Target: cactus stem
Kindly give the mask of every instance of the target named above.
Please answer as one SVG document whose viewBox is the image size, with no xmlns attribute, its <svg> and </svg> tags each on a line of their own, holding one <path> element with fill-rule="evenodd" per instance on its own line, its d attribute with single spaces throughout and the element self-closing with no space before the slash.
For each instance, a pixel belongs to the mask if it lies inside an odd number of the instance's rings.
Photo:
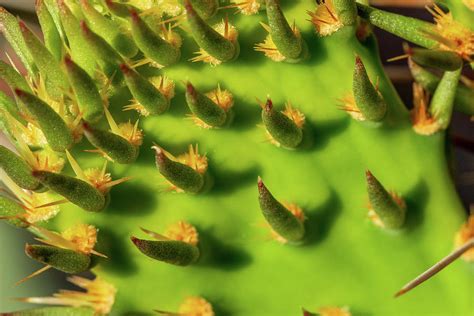
<svg viewBox="0 0 474 316">
<path fill-rule="evenodd" d="M 394 295 L 395 298 L 405 294 L 426 281 L 435 275 L 450 264 L 467 252 L 474 248 L 474 238 L 471 238 L 462 245 L 456 249 L 447 256 L 442 259 L 430 268 L 417 277 L 413 280 L 408 283 L 399 291 Z"/>
</svg>

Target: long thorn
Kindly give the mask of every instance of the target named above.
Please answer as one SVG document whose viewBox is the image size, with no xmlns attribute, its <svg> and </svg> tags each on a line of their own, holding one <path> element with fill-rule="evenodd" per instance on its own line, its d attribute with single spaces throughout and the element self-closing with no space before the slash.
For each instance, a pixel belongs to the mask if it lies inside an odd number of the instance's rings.
<svg viewBox="0 0 474 316">
<path fill-rule="evenodd" d="M 447 266 L 453 262 L 467 251 L 474 247 L 474 238 L 471 238 L 464 244 L 442 259 L 430 268 L 417 277 L 413 280 L 408 283 L 399 291 L 395 294 L 395 298 L 400 296 L 404 294 L 413 289 L 433 276 L 439 272 Z"/>
<path fill-rule="evenodd" d="M 24 278 L 15 283 L 15 286 L 17 286 L 36 276 L 39 275 L 44 272 L 51 268 L 51 266 L 49 265 L 47 265 L 42 268 L 36 271 Z"/>
</svg>

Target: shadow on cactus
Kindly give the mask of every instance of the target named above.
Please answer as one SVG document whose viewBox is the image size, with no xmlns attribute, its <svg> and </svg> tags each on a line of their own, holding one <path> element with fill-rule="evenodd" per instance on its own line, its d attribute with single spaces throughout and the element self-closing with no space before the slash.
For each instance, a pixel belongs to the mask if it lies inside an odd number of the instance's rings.
<svg viewBox="0 0 474 316">
<path fill-rule="evenodd" d="M 27 256 L 45 266 L 20 282 L 53 268 L 62 271 L 82 290 L 60 291 L 50 297 L 21 298 L 25 302 L 53 305 L 7 315 L 277 315 L 468 315 L 472 310 L 473 216 L 468 220 L 454 189 L 444 155 L 445 133 L 454 110 L 474 115 L 474 93 L 460 73 L 472 61 L 474 32 L 461 22 L 472 21 L 473 13 L 461 3 L 431 8 L 434 24 L 397 15 L 348 0 L 295 1 L 261 0 L 170 0 L 154 5 L 144 1 L 37 0 L 36 7 L 45 42 L 4 9 L 0 9 L 0 24 L 4 35 L 27 69 L 26 77 L 19 74 L 13 64 L 0 61 L 0 76 L 12 89 L 12 98 L 0 93 L 2 129 L 15 147 L 15 152 L 0 146 L 0 164 L 4 173 L 0 209 L 4 221 L 35 234 L 38 243 L 25 246 Z M 373 26 L 387 30 L 418 46 L 404 49 L 415 79 L 413 110 L 407 110 L 381 68 Z M 405 286 L 397 295 L 407 292 L 455 261 L 454 265 L 399 300 L 392 297 L 403 284 L 445 256 L 436 266 Z M 96 275 L 95 280 L 75 275 L 90 270 Z"/>
</svg>

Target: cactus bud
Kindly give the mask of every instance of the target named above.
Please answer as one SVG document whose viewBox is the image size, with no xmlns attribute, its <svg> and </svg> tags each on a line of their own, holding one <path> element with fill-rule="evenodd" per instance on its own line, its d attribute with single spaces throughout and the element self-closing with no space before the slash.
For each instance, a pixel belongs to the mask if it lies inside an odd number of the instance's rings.
<svg viewBox="0 0 474 316">
<path fill-rule="evenodd" d="M 95 56 L 104 62 L 109 63 L 116 64 L 123 63 L 123 58 L 117 53 L 113 47 L 109 44 L 100 36 L 91 30 L 88 26 L 85 21 L 81 21 L 80 24 L 82 33 L 84 38 L 90 47 L 90 48 L 94 53 Z"/>
<path fill-rule="evenodd" d="M 70 57 L 66 56 L 64 62 L 66 73 L 77 100 L 78 105 L 83 118 L 89 122 L 97 122 L 102 117 L 104 112 L 102 98 L 92 78 L 81 68 L 70 59 Z"/>
<path fill-rule="evenodd" d="M 259 201 L 261 210 L 266 220 L 277 234 L 286 240 L 293 243 L 301 241 L 304 237 L 305 231 L 302 221 L 275 199 L 265 186 L 261 178 L 259 176 L 258 181 Z"/>
<path fill-rule="evenodd" d="M 0 61 L 0 79 L 4 80 L 12 90 L 19 89 L 26 91 L 31 93 L 31 89 L 28 83 L 24 77 L 20 74 L 10 65 L 1 60 Z"/>
<path fill-rule="evenodd" d="M 42 263 L 50 266 L 62 272 L 74 274 L 83 272 L 89 269 L 91 262 L 90 256 L 85 254 L 68 249 L 66 249 L 45 245 L 27 245 L 25 247 L 25 253 L 31 258 Z"/>
<path fill-rule="evenodd" d="M 190 0 L 190 2 L 195 10 L 199 15 L 201 17 L 206 20 L 210 18 L 215 15 L 219 6 L 219 4 L 217 0 Z"/>
<path fill-rule="evenodd" d="M 227 114 L 225 110 L 215 103 L 209 98 L 205 95 L 196 90 L 192 84 L 189 81 L 186 86 L 186 100 L 189 107 L 192 113 L 206 124 L 212 127 L 219 127 L 225 124 L 227 120 Z"/>
<path fill-rule="evenodd" d="M 179 48 L 174 46 L 173 44 L 167 41 L 154 32 L 139 16 L 136 11 L 131 11 L 131 31 L 136 44 L 145 55 L 160 65 L 164 66 L 168 66 L 175 63 L 179 60 L 181 54 Z"/>
<path fill-rule="evenodd" d="M 186 192 L 193 193 L 198 193 L 202 189 L 204 184 L 204 180 L 203 175 L 196 170 L 189 166 L 183 163 L 172 160 L 168 158 L 163 149 L 157 146 L 152 147 L 155 151 L 156 165 L 160 173 L 170 182 L 178 188 Z"/>
<path fill-rule="evenodd" d="M 275 110 L 271 99 L 268 99 L 262 110 L 262 120 L 268 133 L 270 134 L 273 140 L 284 147 L 289 148 L 296 148 L 301 142 L 303 138 L 303 129 L 299 126 L 291 119 L 285 114 Z"/>
<path fill-rule="evenodd" d="M 25 213 L 25 211 L 22 206 L 16 202 L 6 197 L 0 195 L 0 218 L 6 219 L 8 223 L 14 226 L 21 228 L 25 228 L 29 226 L 27 222 L 21 219 L 21 215 Z"/>
<path fill-rule="evenodd" d="M 400 229 L 404 223 L 406 210 L 403 200 L 394 194 L 390 194 L 372 174 L 368 169 L 366 173 L 367 190 L 371 209 L 375 214 L 369 214 L 369 216 L 373 216 L 375 222 L 384 228 L 393 229 Z"/>
<path fill-rule="evenodd" d="M 24 189 L 29 190 L 36 190 L 41 188 L 41 184 L 37 179 L 32 176 L 32 169 L 24 160 L 14 153 L 5 147 L 0 144 L 0 166 L 11 179 L 19 186 Z"/>
<path fill-rule="evenodd" d="M 80 0 L 82 11 L 89 23 L 90 28 L 99 35 L 122 55 L 131 58 L 137 55 L 138 49 L 129 33 L 127 33 L 121 30 L 121 25 L 114 21 L 105 17 L 100 13 L 90 4 L 88 0 Z"/>
<path fill-rule="evenodd" d="M 26 45 L 32 54 L 34 62 L 43 78 L 45 79 L 46 89 L 50 97 L 56 100 L 61 99 L 63 95 L 68 89 L 68 83 L 63 73 L 60 68 L 58 61 L 55 58 L 31 30 L 21 21 L 19 23 L 20 29 Z"/>
<path fill-rule="evenodd" d="M 197 261 L 200 255 L 198 247 L 186 242 L 174 240 L 147 240 L 139 239 L 133 236 L 132 235 L 131 240 L 136 247 L 144 254 L 151 258 L 168 263 L 180 266 L 187 266 Z"/>
<path fill-rule="evenodd" d="M 111 132 L 97 129 L 85 122 L 83 124 L 84 129 L 84 133 L 90 143 L 99 149 L 104 153 L 111 159 L 116 162 L 122 164 L 127 164 L 132 163 L 136 160 L 139 151 L 137 146 L 136 147 L 123 137 Z"/>
<path fill-rule="evenodd" d="M 458 84 L 461 73 L 462 68 L 452 71 L 446 71 L 443 76 L 435 91 L 431 100 L 429 111 L 440 127 L 442 129 L 446 129 L 449 125 L 453 111 L 455 97 Z"/>
<path fill-rule="evenodd" d="M 238 42 L 227 38 L 215 30 L 208 24 L 204 21 L 194 9 L 190 1 L 191 0 L 185 0 L 185 6 L 187 14 L 187 18 L 191 31 L 192 35 L 200 48 L 219 61 L 224 62 L 232 60 L 236 58 L 239 52 Z"/>
<path fill-rule="evenodd" d="M 46 5 L 44 0 L 36 0 L 36 11 L 43 35 L 45 44 L 49 51 L 54 57 L 58 61 L 61 59 L 63 46 L 60 34 L 53 19 Z"/>
<path fill-rule="evenodd" d="M 387 105 L 378 90 L 372 84 L 369 78 L 364 65 L 359 56 L 356 56 L 354 73 L 353 76 L 353 93 L 356 105 L 358 109 L 366 121 L 379 122 L 384 118 L 387 111 Z"/>
<path fill-rule="evenodd" d="M 139 9 L 129 4 L 111 0 L 105 0 L 105 3 L 110 12 L 114 15 L 121 18 L 126 19 L 130 17 L 130 11 L 135 10 L 133 11 L 139 12 Z"/>
<path fill-rule="evenodd" d="M 305 43 L 298 32 L 295 32 L 295 28 L 290 27 L 282 11 L 278 0 L 266 0 L 266 10 L 270 31 L 270 35 L 278 51 L 285 57 L 291 61 L 297 61 L 302 58 L 307 54 L 307 48 Z"/>
<path fill-rule="evenodd" d="M 413 61 L 422 66 L 438 68 L 445 71 L 453 71 L 458 69 L 462 67 L 463 62 L 460 56 L 454 52 L 443 50 L 433 50 L 421 48 L 412 48 L 407 46 L 405 49 L 406 53 L 410 56 Z"/>
<path fill-rule="evenodd" d="M 29 93 L 16 88 L 15 93 L 28 110 L 28 111 L 39 125 L 48 143 L 53 150 L 62 152 L 70 147 L 73 143 L 73 138 L 68 127 L 59 114 L 54 111 L 50 106 L 37 97 Z"/>
<path fill-rule="evenodd" d="M 160 90 L 151 83 L 144 77 L 134 70 L 130 68 L 125 64 L 121 64 L 120 68 L 124 76 L 127 85 L 134 98 L 138 101 L 141 106 L 140 112 L 145 115 L 155 115 L 160 114 L 167 110 L 169 106 L 169 101 L 160 91 Z"/>
<path fill-rule="evenodd" d="M 87 182 L 68 176 L 45 171 L 33 171 L 33 176 L 39 180 L 44 185 L 53 191 L 57 193 L 76 205 L 87 211 L 96 212 L 103 210 L 105 203 L 105 197 L 101 192 Z"/>
</svg>

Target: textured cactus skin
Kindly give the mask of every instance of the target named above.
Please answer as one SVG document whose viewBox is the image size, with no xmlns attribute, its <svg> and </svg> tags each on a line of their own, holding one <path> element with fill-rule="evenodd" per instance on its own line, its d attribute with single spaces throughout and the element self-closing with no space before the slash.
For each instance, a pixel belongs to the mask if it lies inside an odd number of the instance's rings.
<svg viewBox="0 0 474 316">
<path fill-rule="evenodd" d="M 92 271 L 116 285 L 118 291 L 113 314 L 151 313 L 153 309 L 176 310 L 184 298 L 191 295 L 202 295 L 213 304 L 217 315 L 300 315 L 300 308 L 314 309 L 326 305 L 349 306 L 354 315 L 467 315 L 472 312 L 472 266 L 460 261 L 406 297 L 395 300 L 391 296 L 401 285 L 451 250 L 453 236 L 465 218 L 465 213 L 452 185 L 444 154 L 445 136 L 443 132 L 426 138 L 414 133 L 406 110 L 383 71 L 377 55 L 377 46 L 372 37 L 363 45 L 355 38 L 353 27 L 346 27 L 326 38 L 317 38 L 305 12 L 314 8 L 313 1 L 305 0 L 295 3 L 285 2 L 283 8 L 288 19 L 295 19 L 309 47 L 311 58 L 300 64 L 276 63 L 253 50 L 254 44 L 264 39 L 265 34 L 257 22 L 265 19 L 263 14 L 251 17 L 237 16 L 232 19 L 239 31 L 240 55 L 237 60 L 214 67 L 187 61 L 198 46 L 185 34 L 181 62 L 159 71 L 177 82 L 177 90 L 169 110 L 162 115 L 140 119 L 146 137 L 137 161 L 130 165 L 113 164 L 110 169 L 114 177 L 133 176 L 132 180 L 112 190 L 110 206 L 102 213 L 88 213 L 71 204 L 62 207 L 62 212 L 48 224 L 59 231 L 80 221 L 99 227 L 99 250 L 110 257 L 99 261 Z M 200 234 L 201 257 L 198 263 L 187 267 L 179 267 L 152 260 L 139 252 L 130 241 L 130 235 L 139 233 L 140 226 L 160 232 L 181 219 L 194 224 Z M 166 192 L 166 184 L 154 165 L 153 141 L 175 154 L 184 152 L 189 144 L 199 143 L 200 151 L 207 153 L 213 186 L 209 191 L 196 195 Z M 277 199 L 297 203 L 307 215 L 305 244 L 298 246 L 284 245 L 268 240 L 268 228 L 261 226 L 264 222 L 257 199 L 257 176 L 261 176 Z M 380 78 L 379 88 L 389 106 L 389 111 L 382 126 L 376 127 L 353 120 L 337 107 L 337 99 L 351 89 L 355 54 L 360 55 L 371 78 Z M 278 108 L 288 100 L 307 116 L 305 133 L 312 136 L 308 144 L 296 150 L 277 148 L 265 140 L 264 128 L 260 127 L 260 109 L 254 98 L 264 99 L 268 93 Z M 189 80 L 201 91 L 211 90 L 219 84 L 233 93 L 235 98 L 235 120 L 230 126 L 217 130 L 200 129 L 184 117 L 189 111 L 185 102 L 183 80 Z M 407 224 L 402 231 L 394 233 L 381 230 L 366 219 L 366 196 L 364 174 L 369 168 L 386 187 L 397 191 L 407 201 Z M 99 167 L 103 160 L 96 155 L 82 152 L 91 145 L 85 142 L 71 150 L 82 167 Z M 111 111 L 118 122 L 137 115 L 120 111 L 130 98 L 125 90 L 110 99 Z M 144 73 L 153 74 L 156 70 L 142 69 Z"/>
</svg>

